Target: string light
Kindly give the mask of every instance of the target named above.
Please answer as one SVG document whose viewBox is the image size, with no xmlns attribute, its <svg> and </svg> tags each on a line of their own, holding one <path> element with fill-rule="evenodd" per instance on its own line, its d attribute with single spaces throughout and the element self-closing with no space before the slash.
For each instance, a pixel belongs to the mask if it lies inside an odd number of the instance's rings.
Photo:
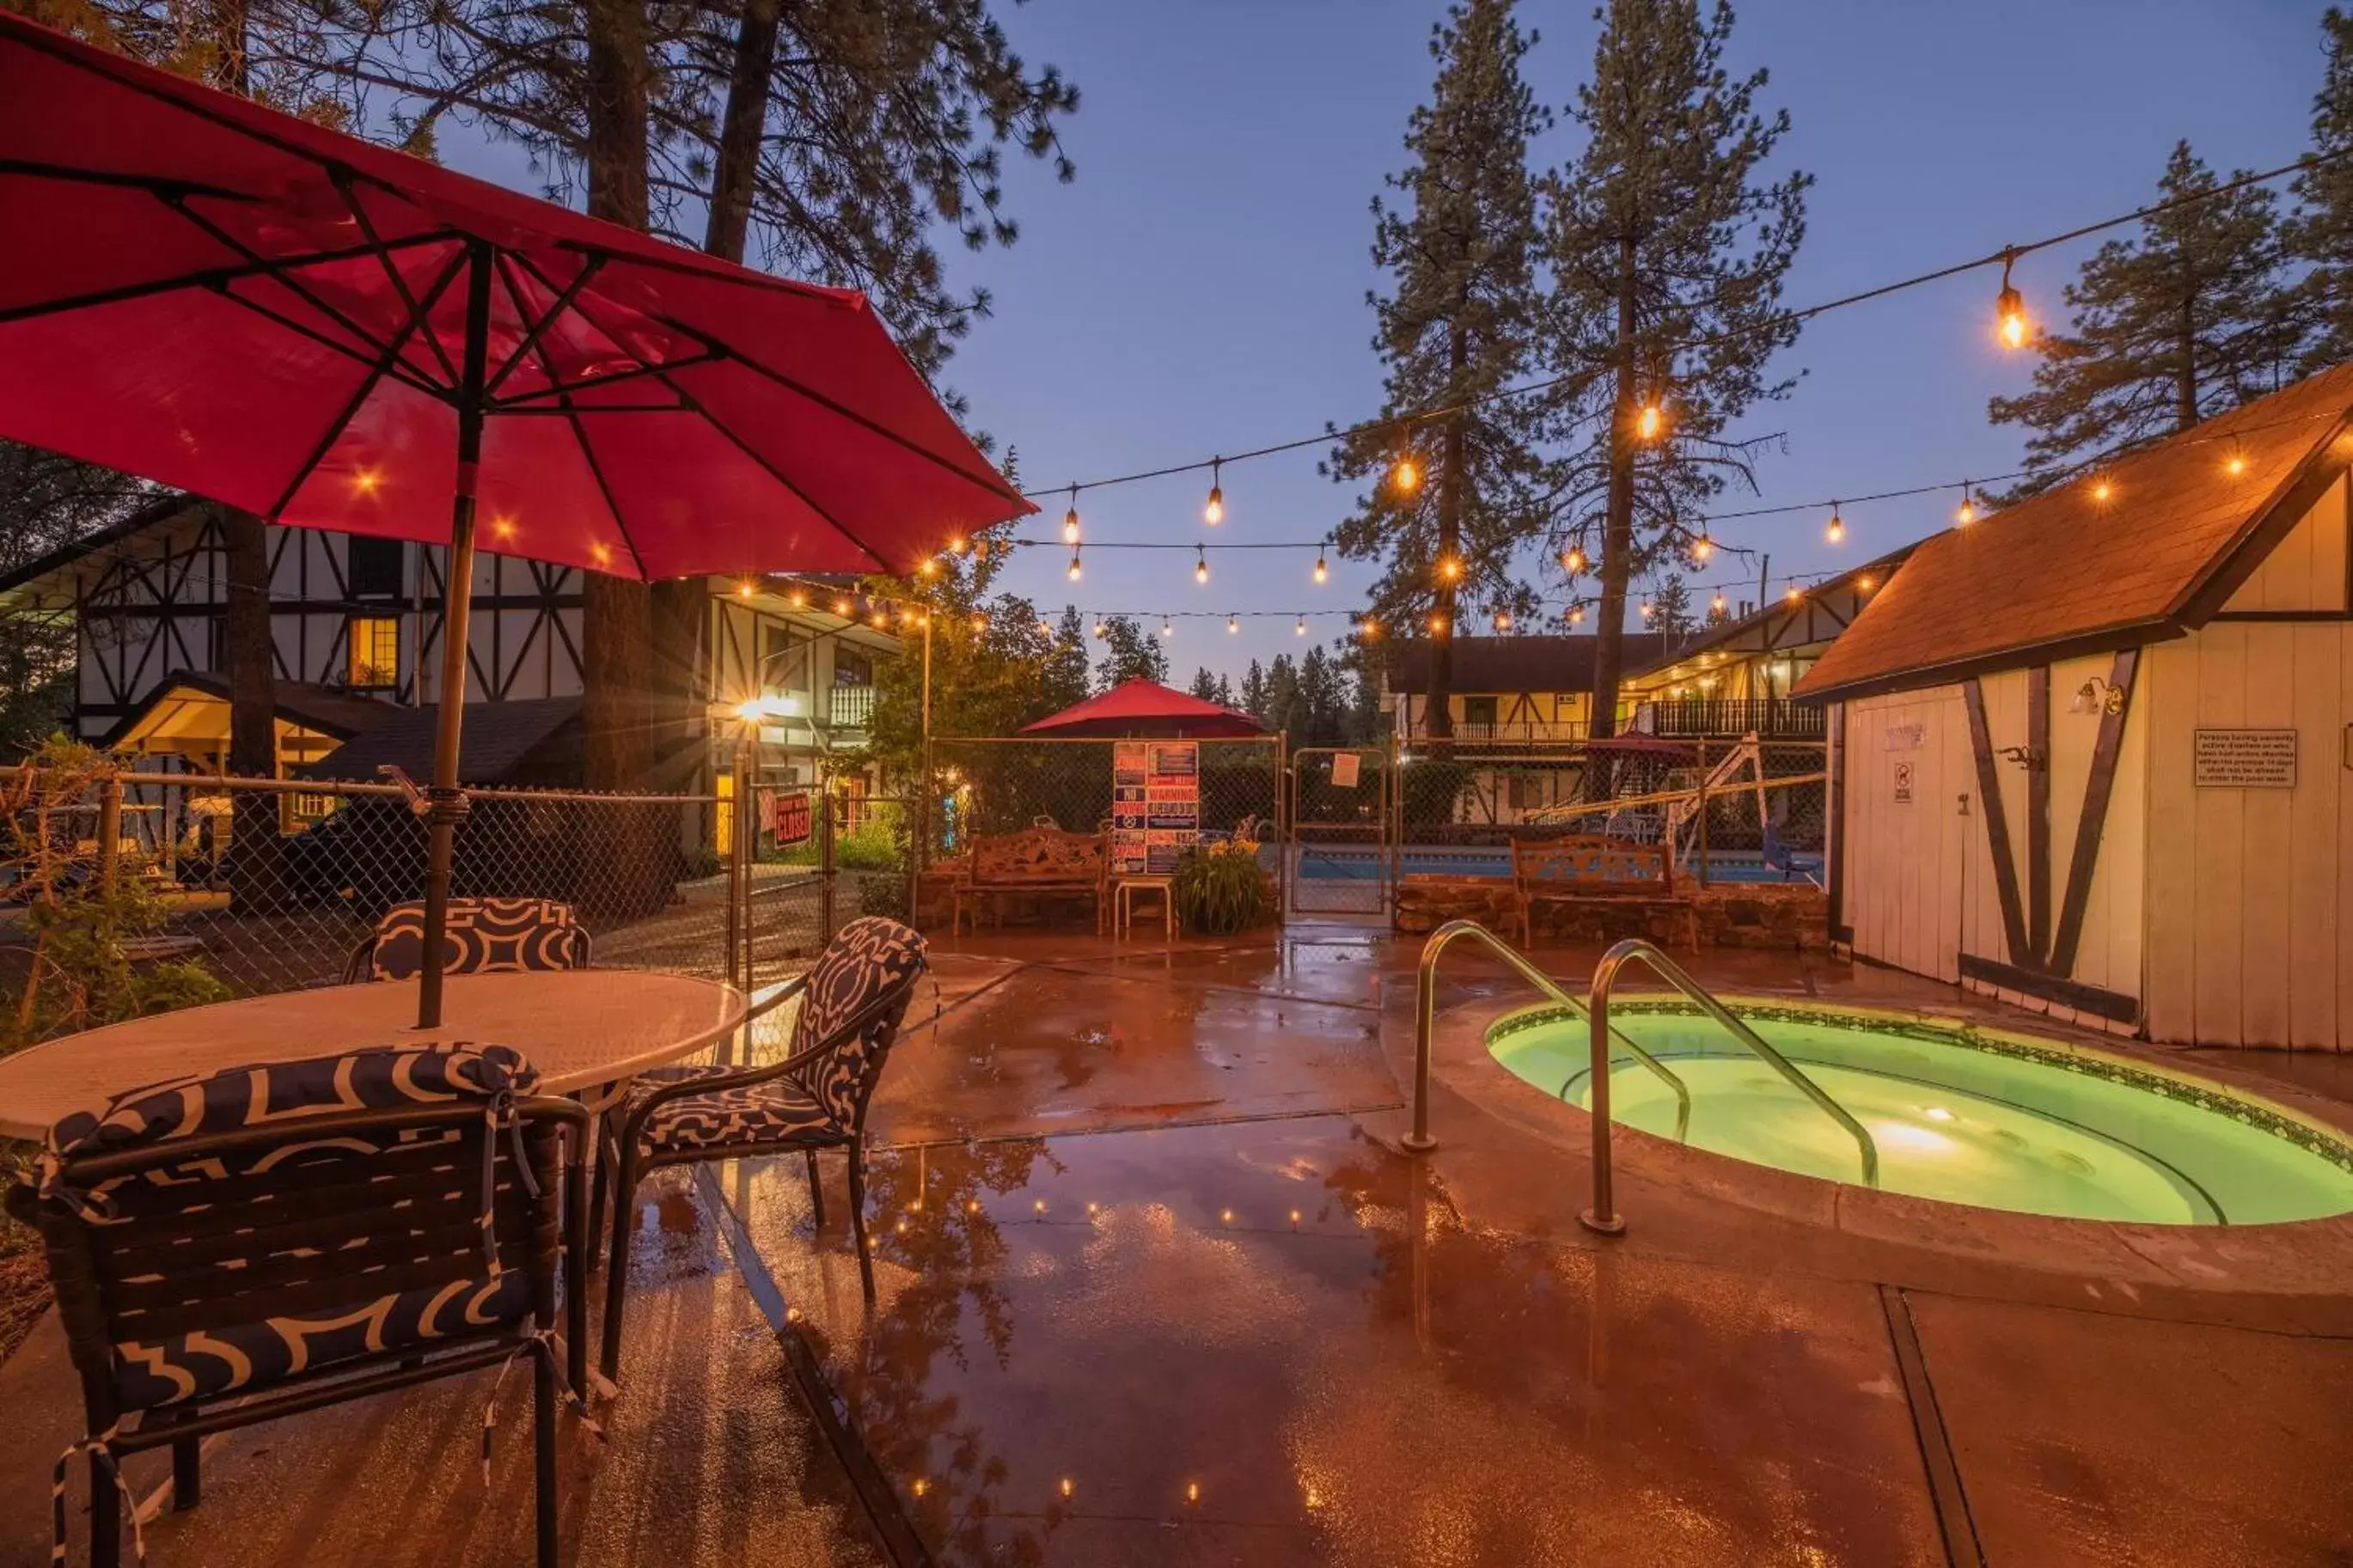
<svg viewBox="0 0 2353 1568">
<path fill-rule="evenodd" d="M 1205 548 L 1197 546 L 1197 563 L 1194 574 L 1197 584 L 1205 585 L 1209 582 L 1209 570 L 1207 564 Z"/>
<path fill-rule="evenodd" d="M 1303 637 L 1306 635 L 1307 628 L 1303 616 L 1295 620 L 1294 632 L 1295 636 Z"/>
<path fill-rule="evenodd" d="M 1079 542 L 1081 536 L 1081 522 L 1076 504 L 1078 487 L 1073 483 L 1070 492 L 1070 505 L 1063 522 L 1063 542 L 1074 545 Z"/>
<path fill-rule="evenodd" d="M 1212 480 L 1204 514 L 1206 523 L 1211 527 L 1221 523 L 1224 514 L 1220 478 L 1221 459 L 1212 458 Z"/>
<path fill-rule="evenodd" d="M 1164 616 L 1159 633 L 1164 639 L 1173 637 L 1173 626 L 1168 618 Z"/>
<path fill-rule="evenodd" d="M 1715 544 L 1704 531 L 1694 539 L 1692 549 L 1692 556 L 1695 563 L 1704 564 L 1714 553 Z"/>
<path fill-rule="evenodd" d="M 1236 634 L 1240 631 L 1238 614 L 1229 613 L 1227 624 L 1227 628 L 1229 634 Z"/>
<path fill-rule="evenodd" d="M 1356 628 L 1359 636 L 1368 640 L 1377 637 L 1378 633 L 1378 627 L 1376 619 L 1368 615 L 1357 619 Z"/>
<path fill-rule="evenodd" d="M 1092 626 L 1092 634 L 1098 640 L 1105 637 L 1107 631 L 1106 623 L 1102 619 L 1097 617 Z"/>
<path fill-rule="evenodd" d="M 1511 626 L 1511 616 L 1506 612 L 1498 612 L 1493 618 L 1493 628 L 1499 632 L 1508 631 Z"/>
<path fill-rule="evenodd" d="M 1654 400 L 1641 406 L 1636 419 L 1636 432 L 1639 438 L 1646 442 L 1657 440 L 1664 426 L 1664 414 L 1660 403 Z"/>
<path fill-rule="evenodd" d="M 1319 552 L 1313 572 L 1313 581 L 1319 585 L 1325 584 L 1328 579 L 1328 568 L 1323 548 L 1319 546 Z"/>
<path fill-rule="evenodd" d="M 2011 283 L 2010 273 L 2017 253 L 2013 250 L 2004 252 L 2002 279 L 1997 300 L 1997 334 L 2004 348 L 2015 350 L 2024 347 L 2030 340 L 2031 331 L 2021 293 Z"/>
<path fill-rule="evenodd" d="M 1398 492 L 1409 494 L 1418 489 L 1421 478 L 1419 470 L 1409 453 L 1401 451 L 1391 470 L 1392 482 Z"/>
<path fill-rule="evenodd" d="M 960 534 L 953 537 L 949 544 L 950 554 L 960 556 L 965 553 L 969 546 L 965 537 Z"/>
<path fill-rule="evenodd" d="M 1726 608 L 1726 601 L 1724 594 L 1719 589 L 1714 595 L 1711 602 L 1711 611 L 1719 615 L 1724 613 Z"/>
<path fill-rule="evenodd" d="M 1568 624 L 1572 626 L 1581 625 L 1585 616 L 1584 605 L 1576 604 L 1569 608 L 1567 617 Z"/>
<path fill-rule="evenodd" d="M 752 578 L 747 576 L 739 580 L 736 588 L 737 597 L 749 600 L 754 595 L 755 586 Z"/>
<path fill-rule="evenodd" d="M 1443 637 L 1447 634 L 1448 625 L 1446 617 L 1439 615 L 1432 615 L 1428 623 L 1429 631 L 1435 637 Z"/>
<path fill-rule="evenodd" d="M 1793 584 L 1787 592 L 1786 597 L 1788 603 L 1795 604 L 1800 602 L 1803 596 L 1801 589 L 1797 585 Z"/>
<path fill-rule="evenodd" d="M 2110 500 L 2113 494 L 2113 487 L 2107 479 L 2102 479 L 2094 483 L 2091 491 L 2092 499 L 2096 502 L 2105 503 Z"/>
<path fill-rule="evenodd" d="M 1875 580 L 1871 576 L 1866 574 L 1856 579 L 1856 586 L 1859 592 L 1866 595 L 1873 591 L 1876 585 Z"/>
<path fill-rule="evenodd" d="M 1071 557 L 1068 567 L 1067 575 L 1071 582 L 1079 582 L 1082 575 L 1082 568 L 1079 549 L 1074 546 Z"/>
<path fill-rule="evenodd" d="M 1572 576 L 1583 572 L 1587 564 L 1587 558 L 1581 548 L 1573 546 L 1560 556 L 1560 563 L 1565 572 Z"/>
<path fill-rule="evenodd" d="M 847 598 L 838 598 L 834 605 L 834 614 L 838 617 L 846 619 L 849 617 L 852 607 Z"/>
<path fill-rule="evenodd" d="M 1441 580 L 1451 582 L 1459 578 L 1461 573 L 1461 563 L 1452 557 L 1441 557 L 1438 563 L 1438 574 Z"/>
<path fill-rule="evenodd" d="M 1655 606 L 1646 599 L 1640 605 L 1639 613 L 1641 618 L 1647 621 L 1652 618 L 1655 614 Z"/>
<path fill-rule="evenodd" d="M 1834 545 L 1843 543 L 1846 537 L 1846 529 L 1837 503 L 1834 500 L 1831 517 L 1825 527 L 1825 537 L 1828 542 Z"/>
<path fill-rule="evenodd" d="M 976 636 L 983 634 L 987 631 L 988 624 L 988 618 L 986 614 L 976 614 L 972 618 L 972 629 Z"/>
<path fill-rule="evenodd" d="M 789 602 L 795 609 L 807 609 L 808 603 L 808 596 L 806 591 L 797 588 L 789 595 Z"/>
<path fill-rule="evenodd" d="M 1962 500 L 1956 514 L 1957 522 L 1964 527 L 1978 521 L 1978 512 L 1971 498 L 1969 483 L 1965 480 L 1962 486 Z"/>
<path fill-rule="evenodd" d="M 2238 477 L 2243 474 L 2247 467 L 2247 461 L 2242 449 L 2234 448 L 2225 462 L 2226 472 L 2232 477 Z"/>
</svg>

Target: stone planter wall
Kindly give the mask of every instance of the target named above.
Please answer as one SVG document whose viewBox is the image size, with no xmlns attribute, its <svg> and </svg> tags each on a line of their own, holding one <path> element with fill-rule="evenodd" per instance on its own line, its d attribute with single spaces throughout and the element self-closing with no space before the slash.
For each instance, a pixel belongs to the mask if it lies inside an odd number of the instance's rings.
<svg viewBox="0 0 2353 1568">
<path fill-rule="evenodd" d="M 1703 945 L 1717 947 L 1821 951 L 1829 947 L 1827 893 L 1809 884 L 1730 883 L 1706 888 L 1680 883 L 1677 891 L 1694 901 Z M 1517 916 L 1509 882 L 1501 879 L 1408 875 L 1400 884 L 1396 925 L 1401 932 L 1422 934 L 1452 919 L 1472 919 L 1514 941 L 1518 934 Z M 1582 904 L 1538 903 L 1534 913 L 1537 942 L 1605 943 L 1629 937 L 1646 937 L 1672 951 L 1686 939 L 1681 914 L 1621 907 L 1596 900 Z"/>
</svg>

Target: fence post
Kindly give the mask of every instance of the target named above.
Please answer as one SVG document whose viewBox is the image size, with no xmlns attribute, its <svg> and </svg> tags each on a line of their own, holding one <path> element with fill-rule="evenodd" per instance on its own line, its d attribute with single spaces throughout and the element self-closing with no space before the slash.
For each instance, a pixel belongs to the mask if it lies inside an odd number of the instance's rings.
<svg viewBox="0 0 2353 1568">
<path fill-rule="evenodd" d="M 821 778 L 816 793 L 817 826 L 818 838 L 819 921 L 819 947 L 829 943 L 836 928 L 837 872 L 835 859 L 834 798 L 826 780 Z"/>
<path fill-rule="evenodd" d="M 1710 886 L 1710 828 L 1709 789 L 1704 773 L 1700 786 L 1697 805 L 1699 815 L 1697 837 L 1700 887 L 1704 889 Z"/>
<path fill-rule="evenodd" d="M 123 791 L 120 774 L 110 772 L 101 785 L 98 835 L 99 872 L 102 889 L 111 892 L 114 885 L 119 852 Z"/>
</svg>

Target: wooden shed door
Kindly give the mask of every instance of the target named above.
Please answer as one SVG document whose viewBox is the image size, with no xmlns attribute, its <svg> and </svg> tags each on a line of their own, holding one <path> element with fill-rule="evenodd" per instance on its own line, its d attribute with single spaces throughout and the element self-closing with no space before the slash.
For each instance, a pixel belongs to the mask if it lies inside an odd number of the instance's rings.
<svg viewBox="0 0 2353 1568">
<path fill-rule="evenodd" d="M 1975 794 L 1974 770 L 1966 716 L 1957 688 L 1946 688 L 1851 703 L 1846 710 L 1844 797 L 1846 815 L 1844 901 L 1858 955 L 1951 983 L 1957 983 L 1970 816 L 1963 815 L 1962 795 Z"/>
</svg>

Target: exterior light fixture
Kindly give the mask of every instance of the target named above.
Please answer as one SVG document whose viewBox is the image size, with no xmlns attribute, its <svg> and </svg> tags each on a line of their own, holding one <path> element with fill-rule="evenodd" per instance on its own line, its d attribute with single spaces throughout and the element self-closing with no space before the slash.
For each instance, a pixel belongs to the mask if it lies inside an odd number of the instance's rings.
<svg viewBox="0 0 2353 1568">
<path fill-rule="evenodd" d="M 1692 556 L 1694 562 L 1703 564 L 1708 561 L 1714 552 L 1715 546 L 1712 539 L 1703 531 L 1694 541 L 1692 548 Z"/>
<path fill-rule="evenodd" d="M 1583 605 L 1577 605 L 1570 607 L 1567 613 L 1567 621 L 1569 625 L 1574 626 L 1580 625 L 1585 617 L 1585 611 Z"/>
<path fill-rule="evenodd" d="M 1313 578 L 1315 584 L 1321 585 L 1328 581 L 1328 567 L 1323 548 L 1319 546 L 1319 552 L 1313 572 Z"/>
<path fill-rule="evenodd" d="M 1160 632 L 1162 637 L 1168 638 L 1173 637 L 1173 626 L 1169 618 L 1164 617 Z"/>
<path fill-rule="evenodd" d="M 1843 543 L 1846 537 L 1846 528 L 1840 511 L 1838 503 L 1834 500 L 1832 504 L 1832 513 L 1825 528 L 1825 538 L 1828 542 L 1834 545 Z"/>
<path fill-rule="evenodd" d="M 1075 546 L 1067 571 L 1068 579 L 1072 582 L 1080 581 L 1082 574 L 1082 566 L 1078 550 Z"/>
<path fill-rule="evenodd" d="M 2079 715 L 2101 714 L 2118 715 L 2124 711 L 2126 693 L 2124 689 L 2102 677 L 2094 675 L 2085 680 L 2076 692 L 2071 703 L 2071 712 Z"/>
<path fill-rule="evenodd" d="M 1962 486 L 1963 495 L 1956 515 L 1956 521 L 1963 527 L 1976 522 L 1979 514 L 1972 498 L 1970 485 L 1965 480 Z"/>
<path fill-rule="evenodd" d="M 1227 629 L 1229 634 L 1238 634 L 1240 629 L 1238 613 L 1229 613 L 1227 624 Z"/>
<path fill-rule="evenodd" d="M 2011 284 L 2010 272 L 2017 252 L 2012 251 L 2004 253 L 2002 283 L 1997 300 L 1997 335 L 2003 348 L 2016 350 L 2026 346 L 2031 336 L 2031 329 L 2020 291 Z"/>
<path fill-rule="evenodd" d="M 1401 493 L 1409 494 L 1418 489 L 1421 481 L 1420 471 L 1409 452 L 1401 450 L 1391 470 L 1391 479 L 1396 489 Z"/>
<path fill-rule="evenodd" d="M 1206 560 L 1206 552 L 1204 547 L 1197 546 L 1197 563 L 1194 574 L 1197 584 L 1206 585 L 1209 580 L 1209 571 Z"/>
<path fill-rule="evenodd" d="M 1664 429 L 1664 414 L 1661 404 L 1655 400 L 1643 405 L 1637 416 L 1635 427 L 1638 437 L 1646 442 L 1656 440 Z"/>
<path fill-rule="evenodd" d="M 1070 505 L 1063 522 L 1063 535 L 1064 542 L 1075 545 L 1081 538 L 1081 523 L 1076 503 L 1078 486 L 1074 483 L 1070 489 Z"/>
<path fill-rule="evenodd" d="M 1219 480 L 1221 459 L 1212 458 L 1213 481 L 1209 491 L 1204 513 L 1205 522 L 1210 526 L 1215 526 L 1221 522 L 1224 515 L 1221 487 Z"/>
<path fill-rule="evenodd" d="M 1303 637 L 1306 635 L 1307 630 L 1303 615 L 1295 620 L 1294 630 L 1295 636 Z"/>
</svg>

